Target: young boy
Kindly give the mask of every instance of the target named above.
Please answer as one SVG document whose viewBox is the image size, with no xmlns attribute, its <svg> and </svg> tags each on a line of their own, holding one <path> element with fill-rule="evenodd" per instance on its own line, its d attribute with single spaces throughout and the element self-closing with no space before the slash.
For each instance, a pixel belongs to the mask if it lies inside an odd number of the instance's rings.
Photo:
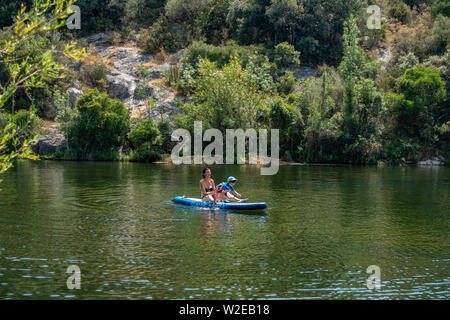
<svg viewBox="0 0 450 320">
<path fill-rule="evenodd" d="M 240 199 L 237 197 L 242 197 L 240 196 L 242 195 L 235 191 L 234 187 L 237 181 L 237 179 L 232 176 L 231 176 L 227 179 L 227 183 L 222 182 L 222 183 L 217 186 L 216 187 L 219 202 L 220 201 L 227 201 L 244 202 L 248 200 L 249 199 Z"/>
</svg>

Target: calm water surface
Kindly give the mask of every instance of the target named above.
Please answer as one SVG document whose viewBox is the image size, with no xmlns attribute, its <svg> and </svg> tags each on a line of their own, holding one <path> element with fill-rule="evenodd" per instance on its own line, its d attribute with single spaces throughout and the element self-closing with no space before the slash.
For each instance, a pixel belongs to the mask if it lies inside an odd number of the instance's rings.
<svg viewBox="0 0 450 320">
<path fill-rule="evenodd" d="M 225 211 L 185 207 L 171 203 L 170 199 L 177 195 L 199 196 L 200 166 L 175 166 L 155 164 L 21 161 L 5 175 L 0 194 L 0 299 L 287 299 L 450 299 L 450 254 L 449 231 L 450 205 L 450 168 L 305 167 L 301 166 L 281 167 L 277 176 L 261 176 L 258 168 L 247 166 L 211 166 L 213 177 L 218 184 L 231 174 L 239 178 L 237 190 L 251 200 L 268 202 L 270 208 L 262 214 L 240 214 Z M 381 268 L 381 290 L 368 290 L 366 268 L 374 264 Z M 71 264 L 81 268 L 81 290 L 68 290 L 66 284 L 69 274 L 64 273 Z"/>
</svg>

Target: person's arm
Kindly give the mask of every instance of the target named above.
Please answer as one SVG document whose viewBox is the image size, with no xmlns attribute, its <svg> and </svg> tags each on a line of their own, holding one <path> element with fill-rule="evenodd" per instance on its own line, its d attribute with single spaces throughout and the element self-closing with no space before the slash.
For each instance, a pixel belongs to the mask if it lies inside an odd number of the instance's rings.
<svg viewBox="0 0 450 320">
<path fill-rule="evenodd" d="M 202 197 L 202 198 L 206 196 L 205 193 L 205 188 L 203 186 L 203 180 L 200 180 L 200 186 Z"/>
<path fill-rule="evenodd" d="M 237 197 L 242 197 L 241 194 L 239 194 L 235 189 L 234 191 L 233 189 L 232 194 Z"/>
</svg>

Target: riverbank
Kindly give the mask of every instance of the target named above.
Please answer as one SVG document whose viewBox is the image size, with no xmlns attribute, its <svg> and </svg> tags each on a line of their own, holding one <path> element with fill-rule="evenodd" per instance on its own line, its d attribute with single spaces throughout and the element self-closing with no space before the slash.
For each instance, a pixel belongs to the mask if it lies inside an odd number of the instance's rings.
<svg viewBox="0 0 450 320">
<path fill-rule="evenodd" d="M 307 163 L 293 162 L 282 160 L 279 161 L 279 166 L 331 166 L 329 167 L 350 166 L 364 167 L 367 166 L 390 166 L 394 167 L 411 166 L 429 167 L 450 166 L 450 164 L 436 158 L 424 161 L 414 162 L 409 161 L 401 164 L 390 164 L 384 161 L 378 161 L 377 164 L 367 165 L 360 165 L 341 163 Z M 137 162 L 130 159 L 129 155 L 120 155 L 118 159 L 112 160 L 82 160 L 68 157 L 63 154 L 54 154 L 52 155 L 41 155 L 39 160 L 67 161 L 92 161 L 115 162 Z M 151 163 L 155 164 L 172 165 L 171 154 L 164 154 L 161 160 L 153 162 Z M 263 166 L 260 164 L 249 164 L 248 158 L 243 165 L 249 165 L 258 168 Z M 192 155 L 191 159 L 191 163 L 194 164 L 194 158 Z M 202 165 L 207 166 L 204 162 Z"/>
</svg>

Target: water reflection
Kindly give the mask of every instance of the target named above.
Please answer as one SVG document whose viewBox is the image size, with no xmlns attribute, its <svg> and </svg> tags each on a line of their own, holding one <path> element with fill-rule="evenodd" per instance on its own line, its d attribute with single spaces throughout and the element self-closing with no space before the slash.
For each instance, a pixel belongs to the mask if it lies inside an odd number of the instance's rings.
<svg viewBox="0 0 450 320">
<path fill-rule="evenodd" d="M 5 177 L 0 194 L 0 299 L 64 299 L 99 298 L 103 299 L 226 298 L 245 299 L 310 298 L 340 299 L 353 298 L 449 298 L 448 273 L 450 190 L 450 170 L 446 168 L 308 167 L 281 167 L 277 176 L 260 176 L 258 168 L 250 166 L 210 166 L 217 182 L 231 175 L 239 177 L 238 191 L 253 201 L 267 201 L 270 208 L 263 214 L 239 214 L 229 211 L 179 206 L 169 202 L 172 197 L 178 195 L 198 196 L 198 178 L 202 167 L 122 163 L 34 162 L 21 161 Z M 82 289 L 74 292 L 67 289 L 65 271 L 70 264 L 78 264 L 82 271 Z M 382 272 L 382 291 L 372 291 L 365 286 L 367 265 L 380 265 Z"/>
</svg>

